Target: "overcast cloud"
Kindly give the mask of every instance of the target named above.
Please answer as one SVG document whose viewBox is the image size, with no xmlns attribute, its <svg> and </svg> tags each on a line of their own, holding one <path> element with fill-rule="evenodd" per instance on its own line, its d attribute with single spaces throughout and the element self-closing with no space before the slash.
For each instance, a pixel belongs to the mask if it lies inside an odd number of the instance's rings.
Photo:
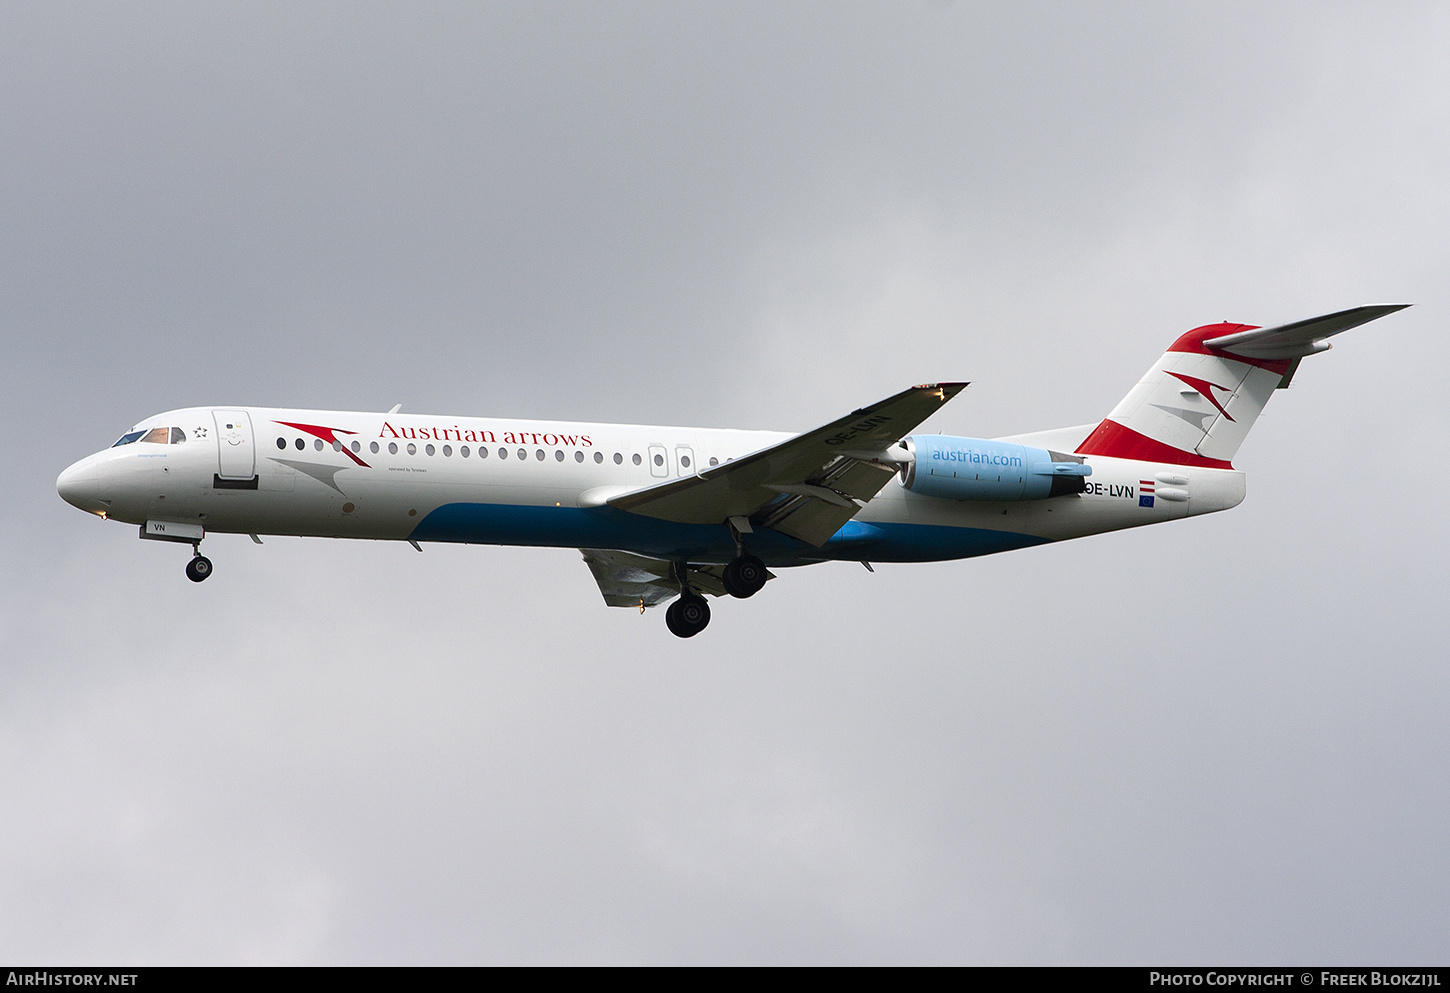
<svg viewBox="0 0 1450 993">
<path fill-rule="evenodd" d="M 1444 582 L 1450 217 L 1450 9 L 1437 3 L 836 4 L 6 5 L 0 12 L 0 371 L 6 405 L 0 689 L 0 960 L 61 963 L 1445 963 L 1450 930 Z M 918 381 L 974 381 L 927 429 L 990 436 L 1098 420 L 1182 330 L 1215 320 L 1273 324 L 1365 303 L 1418 305 L 1342 337 L 1276 397 L 1235 461 L 1248 472 L 1249 499 L 1231 513 L 955 564 L 793 569 L 753 601 L 719 603 L 708 633 L 681 643 L 651 614 L 607 609 L 576 551 L 209 537 L 214 579 L 187 583 L 182 552 L 64 506 L 55 475 L 147 415 L 178 406 L 246 404 L 806 429 Z"/>
</svg>

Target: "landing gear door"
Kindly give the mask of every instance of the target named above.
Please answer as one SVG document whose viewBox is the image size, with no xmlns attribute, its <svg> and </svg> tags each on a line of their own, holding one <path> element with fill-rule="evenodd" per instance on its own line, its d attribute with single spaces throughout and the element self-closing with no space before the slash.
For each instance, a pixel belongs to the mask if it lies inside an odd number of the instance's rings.
<svg viewBox="0 0 1450 993">
<path fill-rule="evenodd" d="M 255 452 L 252 428 L 249 415 L 246 411 L 227 410 L 213 410 L 219 455 L 219 467 L 217 475 L 224 479 L 251 479 L 255 477 Z"/>
</svg>

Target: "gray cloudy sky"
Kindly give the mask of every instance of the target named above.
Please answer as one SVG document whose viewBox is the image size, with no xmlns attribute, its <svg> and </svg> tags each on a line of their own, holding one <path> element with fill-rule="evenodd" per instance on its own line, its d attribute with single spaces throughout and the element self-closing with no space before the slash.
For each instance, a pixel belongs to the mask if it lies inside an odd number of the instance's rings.
<svg viewBox="0 0 1450 993">
<path fill-rule="evenodd" d="M 0 960 L 61 963 L 936 962 L 973 963 L 1444 963 L 1450 926 L 1444 606 L 1447 264 L 1450 248 L 1450 8 L 1434 3 L 836 4 L 8 4 L 0 12 L 0 376 L 6 404 L 0 634 Z M 67 508 L 53 492 L 56 473 L 148 414 L 183 405 L 241 403 L 805 429 L 917 381 L 967 377 L 975 385 L 928 426 L 957 434 L 1002 434 L 1098 420 L 1181 330 L 1220 319 L 1269 324 L 1381 301 L 1419 305 L 1343 337 L 1278 396 L 1239 455 L 1250 496 L 1232 513 L 962 563 L 792 570 L 754 601 L 720 603 L 706 635 L 679 643 L 658 616 L 606 609 L 575 551 L 209 538 L 215 578 L 188 584 L 183 553 Z"/>
</svg>

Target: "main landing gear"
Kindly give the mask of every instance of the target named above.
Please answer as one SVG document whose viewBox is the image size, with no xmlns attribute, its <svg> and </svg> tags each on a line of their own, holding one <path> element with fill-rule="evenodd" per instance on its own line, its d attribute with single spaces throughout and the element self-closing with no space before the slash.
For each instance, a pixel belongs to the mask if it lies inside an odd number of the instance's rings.
<svg viewBox="0 0 1450 993">
<path fill-rule="evenodd" d="M 666 613 L 666 624 L 671 633 L 681 638 L 692 637 L 704 630 L 710 620 L 710 608 L 705 598 L 692 590 L 687 577 L 688 568 L 685 563 L 674 563 L 675 578 L 681 591 L 680 597 L 668 606 Z"/>
<path fill-rule="evenodd" d="M 212 574 L 213 568 L 211 561 L 200 553 L 198 544 L 193 546 L 193 557 L 184 569 L 188 579 L 194 582 L 199 583 L 205 580 Z"/>
<path fill-rule="evenodd" d="M 710 621 L 710 608 L 706 598 L 692 590 L 687 579 L 687 565 L 678 562 L 675 566 L 675 576 L 682 593 L 666 610 L 665 618 L 668 629 L 679 638 L 690 638 L 703 631 Z M 726 593 L 735 598 L 748 598 L 761 590 L 769 578 L 765 563 L 758 557 L 745 552 L 740 547 L 740 554 L 723 569 L 720 579 Z"/>
<path fill-rule="evenodd" d="M 687 590 L 667 608 L 665 618 L 668 629 L 677 637 L 686 638 L 692 637 L 705 629 L 710 619 L 710 608 L 705 598 Z"/>
<path fill-rule="evenodd" d="M 722 582 L 726 591 L 730 596 L 738 598 L 749 598 L 762 589 L 767 581 L 768 573 L 764 562 L 759 558 L 748 553 L 738 556 L 723 569 Z"/>
<path fill-rule="evenodd" d="M 727 593 L 734 598 L 749 598 L 761 590 L 769 578 L 765 564 L 760 558 L 746 551 L 744 535 L 752 532 L 748 519 L 741 517 L 731 517 L 726 521 L 735 544 L 736 556 L 724 569 L 721 579 Z"/>
</svg>

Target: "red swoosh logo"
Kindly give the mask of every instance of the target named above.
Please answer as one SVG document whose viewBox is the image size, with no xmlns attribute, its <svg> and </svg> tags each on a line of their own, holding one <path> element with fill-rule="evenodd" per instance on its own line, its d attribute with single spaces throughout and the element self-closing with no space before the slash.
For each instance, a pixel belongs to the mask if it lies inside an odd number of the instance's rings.
<svg viewBox="0 0 1450 993">
<path fill-rule="evenodd" d="M 351 436 L 358 432 L 322 426 L 291 422 L 275 421 L 275 423 L 290 427 L 314 436 L 326 442 L 337 445 L 343 453 L 359 466 L 371 468 L 370 466 L 351 451 L 349 447 L 336 437 L 334 431 Z"/>
<path fill-rule="evenodd" d="M 1235 420 L 1219 402 L 1211 391 L 1215 389 L 1231 393 L 1228 388 L 1214 384 L 1202 379 L 1168 371 L 1169 375 L 1178 379 L 1192 388 L 1206 399 L 1225 417 L 1231 422 Z"/>
</svg>

